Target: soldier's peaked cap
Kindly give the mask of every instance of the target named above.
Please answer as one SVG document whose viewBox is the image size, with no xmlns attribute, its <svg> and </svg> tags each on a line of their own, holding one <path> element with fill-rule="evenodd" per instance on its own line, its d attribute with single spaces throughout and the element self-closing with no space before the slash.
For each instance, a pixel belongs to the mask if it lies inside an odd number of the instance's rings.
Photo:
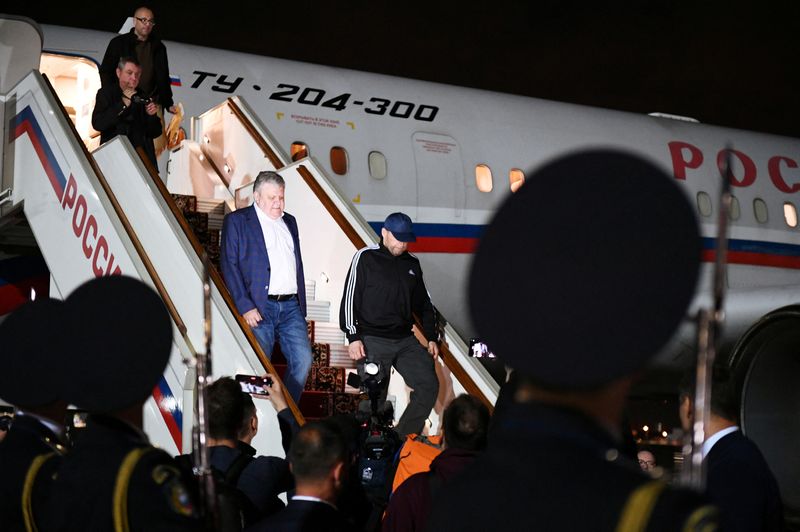
<svg viewBox="0 0 800 532">
<path fill-rule="evenodd" d="M 64 398 L 63 388 L 69 378 L 65 370 L 72 368 L 67 362 L 70 340 L 64 336 L 64 322 L 65 314 L 63 302 L 45 297 L 28 302 L 18 308 L 0 323 L 0 398 L 13 405 L 24 409 L 47 405 Z"/>
<path fill-rule="evenodd" d="M 115 412 L 144 401 L 158 383 L 168 362 L 172 343 L 172 327 L 169 315 L 161 299 L 155 291 L 140 281 L 126 276 L 110 276 L 93 279 L 78 287 L 66 300 L 70 316 L 68 320 L 75 338 L 74 361 L 82 370 L 70 388 L 70 401 L 78 407 L 93 412 Z"/>
<path fill-rule="evenodd" d="M 497 356 L 543 385 L 560 389 L 580 389 L 601 385 L 640 369 L 665 345 L 683 319 L 695 291 L 701 254 L 701 243 L 697 222 L 689 201 L 670 176 L 651 163 L 639 157 L 613 150 L 576 152 L 557 159 L 530 174 L 524 185 L 501 206 L 481 239 L 473 262 L 469 284 L 470 309 L 474 327 Z"/>
</svg>

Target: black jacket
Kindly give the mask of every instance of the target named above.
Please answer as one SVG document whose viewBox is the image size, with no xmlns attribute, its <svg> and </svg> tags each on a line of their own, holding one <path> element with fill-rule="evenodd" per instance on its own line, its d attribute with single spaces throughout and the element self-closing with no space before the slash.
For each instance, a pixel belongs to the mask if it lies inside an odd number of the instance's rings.
<svg viewBox="0 0 800 532">
<path fill-rule="evenodd" d="M 117 80 L 117 84 L 101 87 L 97 93 L 95 106 L 92 116 L 92 126 L 101 133 L 101 142 L 105 142 L 119 135 L 127 136 L 134 148 L 142 147 L 155 167 L 157 164 L 153 139 L 158 137 L 162 131 L 160 120 L 157 115 L 147 115 L 144 104 L 133 102 L 128 108 L 124 104 L 122 98 L 122 91 Z"/>
<path fill-rule="evenodd" d="M 490 531 L 494 532 L 532 530 L 555 531 L 617 531 L 624 508 L 634 490 L 645 485 L 654 487 L 655 502 L 644 529 L 648 532 L 686 530 L 716 530 L 715 508 L 706 505 L 702 497 L 687 490 L 674 489 L 657 483 L 643 473 L 635 462 L 622 455 L 617 448 L 617 443 L 606 430 L 580 412 L 539 404 L 509 403 L 500 414 L 490 430 L 488 449 L 436 494 L 426 530 Z M 645 509 L 645 496 L 633 509 Z"/>
<path fill-rule="evenodd" d="M 43 514 L 42 504 L 45 500 L 53 470 L 58 466 L 65 448 L 61 437 L 55 434 L 46 426 L 33 416 L 17 414 L 7 435 L 0 446 L 0 530 L 11 532 L 25 530 L 21 500 L 25 478 L 34 459 L 43 455 L 52 455 L 43 466 L 36 478 L 31 494 L 32 510 L 36 520 Z"/>
<path fill-rule="evenodd" d="M 338 510 L 323 502 L 300 500 L 290 500 L 288 506 L 276 514 L 248 529 L 248 532 L 259 532 L 263 531 L 276 532 L 343 532 L 351 530 L 344 517 Z"/>
<path fill-rule="evenodd" d="M 723 531 L 755 531 L 774 532 L 784 530 L 783 509 L 777 482 L 762 454 L 755 444 L 740 432 L 736 431 L 723 437 L 713 445 L 706 458 L 707 470 L 707 492 L 711 501 L 720 507 Z"/>
<path fill-rule="evenodd" d="M 425 286 L 419 259 L 406 252 L 396 257 L 382 244 L 358 250 L 351 262 L 340 307 L 340 326 L 351 342 L 359 340 L 364 336 L 374 336 L 397 339 L 412 335 L 413 313 L 418 315 L 422 323 L 424 336 L 430 341 L 437 341 L 436 321 L 433 306 Z"/>
<path fill-rule="evenodd" d="M 101 83 L 103 87 L 118 85 L 116 69 L 121 57 L 136 57 L 136 48 L 137 38 L 133 29 L 128 33 L 114 37 L 109 43 L 100 67 Z M 169 108 L 174 104 L 170 81 L 166 47 L 159 39 L 151 34 L 148 39 L 151 45 L 152 61 L 154 70 L 153 75 L 155 90 L 154 94 L 145 96 L 151 97 L 164 108 Z"/>
<path fill-rule="evenodd" d="M 169 531 L 200 530 L 201 524 L 196 515 L 197 508 L 174 460 L 163 451 L 150 447 L 144 434 L 121 420 L 103 415 L 91 415 L 86 428 L 71 450 L 63 459 L 43 516 L 47 522 L 40 530 L 64 531 L 111 531 L 115 529 L 113 519 L 115 491 L 123 463 L 129 452 L 139 448 L 145 451 L 138 461 L 132 463 L 131 476 L 126 489 L 119 491 L 128 495 L 120 500 L 126 504 L 129 531 Z"/>
</svg>

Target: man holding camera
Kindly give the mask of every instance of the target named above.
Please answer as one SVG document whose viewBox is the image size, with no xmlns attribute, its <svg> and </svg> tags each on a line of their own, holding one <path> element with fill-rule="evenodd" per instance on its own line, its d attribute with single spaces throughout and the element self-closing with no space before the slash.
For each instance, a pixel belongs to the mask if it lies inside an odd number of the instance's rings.
<svg viewBox="0 0 800 532">
<path fill-rule="evenodd" d="M 137 90 L 141 74 L 141 66 L 135 58 L 124 57 L 119 60 L 116 71 L 118 83 L 113 85 L 104 85 L 98 91 L 94 110 L 92 116 L 92 126 L 101 133 L 101 142 L 105 142 L 119 135 L 127 136 L 134 148 L 142 148 L 153 167 L 157 166 L 153 139 L 159 137 L 162 130 L 155 103 L 151 99 L 141 96 Z"/>
<path fill-rule="evenodd" d="M 409 403 L 395 429 L 401 438 L 411 433 L 419 433 L 437 398 L 439 385 L 433 360 L 438 354 L 436 322 L 433 306 L 424 284 L 421 267 L 418 259 L 407 252 L 408 243 L 416 241 L 411 220 L 406 214 L 398 212 L 388 215 L 381 230 L 381 243 L 358 250 L 352 260 L 340 308 L 340 326 L 349 339 L 349 357 L 363 365 L 366 360 L 381 364 L 386 369 L 393 365 L 412 389 Z M 414 313 L 420 318 L 427 343 L 427 351 L 413 335 Z M 388 379 L 384 379 L 380 384 L 382 388 L 380 403 L 385 401 Z"/>
</svg>

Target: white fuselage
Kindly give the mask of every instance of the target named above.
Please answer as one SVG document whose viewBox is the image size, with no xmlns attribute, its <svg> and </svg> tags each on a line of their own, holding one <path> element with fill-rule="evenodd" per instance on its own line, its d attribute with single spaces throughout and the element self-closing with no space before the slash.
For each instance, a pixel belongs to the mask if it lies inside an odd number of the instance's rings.
<svg viewBox="0 0 800 532">
<path fill-rule="evenodd" d="M 616 147 L 638 153 L 656 161 L 679 182 L 698 209 L 706 249 L 711 250 L 715 238 L 721 163 L 726 146 L 731 146 L 737 215 L 731 226 L 729 287 L 731 291 L 731 323 L 745 326 L 773 308 L 800 300 L 796 271 L 800 266 L 800 234 L 791 217 L 800 185 L 800 140 L 661 118 L 553 102 L 181 44 L 167 42 L 175 102 L 183 102 L 187 116 L 196 116 L 232 95 L 243 97 L 287 153 L 295 141 L 306 145 L 310 153 L 327 171 L 344 196 L 351 199 L 365 218 L 376 228 L 389 213 L 402 210 L 413 218 L 420 241 L 410 249 L 420 256 L 433 302 L 462 334 L 472 334 L 464 297 L 469 260 L 483 228 L 510 190 L 509 173 L 518 168 L 529 178 L 533 169 L 559 154 L 586 147 Z M 78 55 L 100 61 L 112 34 L 44 25 L 44 52 Z M 347 166 L 343 176 L 333 171 L 330 153 L 335 146 L 346 150 Z M 376 151 L 385 157 L 386 177 L 376 179 L 368 161 Z M 491 171 L 489 192 L 478 190 L 475 169 L 482 164 Z M 537 249 L 520 249 L 520 260 L 536 260 Z M 755 290 L 765 290 L 760 298 L 748 296 Z"/>
</svg>

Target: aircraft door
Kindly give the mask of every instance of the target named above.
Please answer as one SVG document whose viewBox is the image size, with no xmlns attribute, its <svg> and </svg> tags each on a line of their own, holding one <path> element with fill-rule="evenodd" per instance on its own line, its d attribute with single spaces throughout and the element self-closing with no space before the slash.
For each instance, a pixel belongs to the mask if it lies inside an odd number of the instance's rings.
<svg viewBox="0 0 800 532">
<path fill-rule="evenodd" d="M 456 140 L 449 136 L 431 133 L 417 132 L 412 136 L 417 178 L 417 220 L 432 223 L 443 223 L 456 221 L 462 217 L 465 204 L 466 193 L 463 174 L 463 166 L 459 146 Z"/>
<path fill-rule="evenodd" d="M 38 26 L 32 20 L 11 15 L 1 15 L 0 20 L 0 48 L 2 52 L 0 56 L 0 94 L 6 94 L 32 70 L 36 69 L 42 48 L 42 35 Z"/>
<path fill-rule="evenodd" d="M 42 53 L 39 68 L 40 72 L 48 77 L 60 100 L 87 149 L 93 150 L 100 145 L 100 133 L 91 126 L 91 117 L 94 109 L 96 94 L 101 85 L 98 67 L 96 63 L 89 59 L 75 56 L 50 53 Z"/>
</svg>

